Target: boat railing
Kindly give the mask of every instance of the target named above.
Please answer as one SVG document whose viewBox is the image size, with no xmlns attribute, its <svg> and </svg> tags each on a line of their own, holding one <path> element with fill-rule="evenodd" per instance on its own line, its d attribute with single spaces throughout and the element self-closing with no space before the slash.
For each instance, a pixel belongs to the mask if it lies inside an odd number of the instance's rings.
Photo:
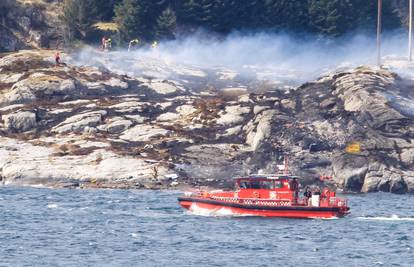
<svg viewBox="0 0 414 267">
<path fill-rule="evenodd" d="M 226 202 L 241 204 L 253 205 L 257 205 L 278 206 L 290 206 L 293 204 L 292 203 L 291 199 L 274 199 L 252 198 L 245 198 L 231 197 L 223 196 L 207 195 L 199 194 L 198 197 L 207 198 L 205 197 L 215 200 Z"/>
<path fill-rule="evenodd" d="M 343 198 L 333 197 L 332 196 L 329 200 L 331 205 L 339 207 L 344 207 L 348 206 L 348 200 Z"/>
<path fill-rule="evenodd" d="M 335 196 L 336 197 L 320 197 L 319 202 L 319 206 L 322 207 L 343 207 L 348 206 L 348 202 L 347 200 L 343 198 L 339 198 Z M 309 206 L 311 206 L 311 199 L 309 199 L 305 197 L 298 198 L 296 205 Z"/>
<path fill-rule="evenodd" d="M 311 206 L 310 202 L 311 200 L 305 197 L 300 197 L 296 199 L 275 199 L 253 198 L 241 198 L 233 196 L 218 196 L 210 193 L 206 191 L 198 191 L 196 192 L 185 192 L 185 196 L 189 197 L 206 198 L 222 201 L 229 202 L 244 204 L 251 204 L 274 205 L 282 205 L 287 206 L 291 205 L 306 206 Z M 344 207 L 348 206 L 348 202 L 346 199 L 333 196 L 335 197 L 321 197 L 319 201 L 319 207 Z"/>
<path fill-rule="evenodd" d="M 231 197 L 219 196 L 211 195 L 210 198 L 220 200 L 248 200 L 259 201 L 257 200 L 266 201 L 272 201 L 276 202 L 285 201 L 292 201 L 289 199 L 274 199 L 256 198 L 247 198 Z"/>
<path fill-rule="evenodd" d="M 336 196 L 334 197 L 322 197 L 320 200 L 320 206 L 331 207 L 344 207 L 348 205 L 348 201 L 346 199 L 337 197 Z"/>
</svg>

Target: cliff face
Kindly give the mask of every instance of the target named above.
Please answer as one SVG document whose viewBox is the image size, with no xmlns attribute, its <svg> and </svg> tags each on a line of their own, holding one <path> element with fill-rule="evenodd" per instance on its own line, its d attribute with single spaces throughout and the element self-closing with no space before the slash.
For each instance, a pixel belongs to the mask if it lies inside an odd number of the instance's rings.
<svg viewBox="0 0 414 267">
<path fill-rule="evenodd" d="M 0 13 L 5 13 L 3 17 L 0 16 L 0 52 L 15 51 L 27 48 L 44 48 L 61 46 L 62 34 L 62 26 L 58 17 L 61 13 L 61 1 L 57 0 L 33 1 L 20 0 L 18 1 L 8 1 L 9 4 L 5 5 L 6 10 Z"/>
<path fill-rule="evenodd" d="M 388 71 L 361 68 L 328 76 L 293 89 L 281 90 L 273 85 L 260 93 L 229 85 L 236 83 L 232 77 L 224 82 L 222 73 L 205 77 L 203 70 L 178 69 L 176 79 L 159 79 L 135 73 L 128 76 L 111 72 L 104 68 L 69 65 L 53 66 L 51 51 L 25 51 L 0 58 L 0 103 L 1 125 L 0 152 L 0 177 L 4 184 L 40 184 L 59 185 L 98 184 L 105 186 L 158 188 L 176 186 L 180 184 L 212 184 L 225 187 L 231 177 L 260 171 L 271 172 L 284 155 L 289 155 L 293 171 L 305 177 L 305 183 L 311 183 L 321 174 L 335 177 L 328 184 L 350 191 L 367 192 L 381 191 L 401 193 L 414 191 L 413 98 L 411 81 L 403 79 Z M 354 154 L 345 153 L 346 146 L 354 142 L 360 143 L 361 151 Z M 64 59 L 71 63 L 70 55 L 63 55 Z M 220 89 L 213 89 L 211 84 L 221 85 Z M 108 55 L 113 61 L 116 53 Z"/>
</svg>

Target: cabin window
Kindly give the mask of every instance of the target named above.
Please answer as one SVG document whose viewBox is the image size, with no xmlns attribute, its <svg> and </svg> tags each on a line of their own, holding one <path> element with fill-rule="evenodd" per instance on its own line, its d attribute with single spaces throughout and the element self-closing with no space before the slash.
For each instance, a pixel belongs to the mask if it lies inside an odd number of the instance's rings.
<svg viewBox="0 0 414 267">
<path fill-rule="evenodd" d="M 246 189 L 250 186 L 248 186 L 248 182 L 247 181 L 243 181 L 241 182 L 240 183 L 240 188 L 245 189 Z"/>
<path fill-rule="evenodd" d="M 253 189 L 261 189 L 261 182 L 259 181 L 251 181 L 250 184 L 250 188 Z"/>
<path fill-rule="evenodd" d="M 283 188 L 283 183 L 280 181 L 275 181 L 275 188 Z"/>
<path fill-rule="evenodd" d="M 260 188 L 263 189 L 273 189 L 273 181 L 261 181 L 260 184 Z"/>
<path fill-rule="evenodd" d="M 239 183 L 239 187 L 242 189 L 274 189 L 274 185 L 273 181 L 256 181 L 252 180 L 254 181 L 242 181 Z"/>
</svg>

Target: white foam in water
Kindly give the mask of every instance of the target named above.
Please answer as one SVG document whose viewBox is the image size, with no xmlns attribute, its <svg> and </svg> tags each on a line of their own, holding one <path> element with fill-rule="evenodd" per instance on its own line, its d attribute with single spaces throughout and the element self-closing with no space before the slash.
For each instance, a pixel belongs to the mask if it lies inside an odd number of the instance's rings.
<svg viewBox="0 0 414 267">
<path fill-rule="evenodd" d="M 23 184 L 21 185 L 26 186 L 34 188 L 42 188 L 53 189 L 56 187 L 51 186 L 47 186 L 43 184 Z"/>
<path fill-rule="evenodd" d="M 47 207 L 51 209 L 54 208 L 58 208 L 58 205 L 56 204 L 50 203 L 52 204 L 48 204 Z"/>
<path fill-rule="evenodd" d="M 204 216 L 224 217 L 233 216 L 239 216 L 237 217 L 244 216 L 253 216 L 255 215 L 244 214 L 234 213 L 231 209 L 223 207 L 212 210 L 203 208 L 198 206 L 196 203 L 193 203 L 189 209 L 189 213 L 193 215 Z"/>
<path fill-rule="evenodd" d="M 45 186 L 41 184 L 32 184 L 28 186 L 31 186 L 29 187 L 40 188 L 45 188 Z"/>
<path fill-rule="evenodd" d="M 414 217 L 400 217 L 397 215 L 392 215 L 389 217 L 357 217 L 357 219 L 366 220 L 370 220 L 387 221 L 414 221 Z"/>
</svg>

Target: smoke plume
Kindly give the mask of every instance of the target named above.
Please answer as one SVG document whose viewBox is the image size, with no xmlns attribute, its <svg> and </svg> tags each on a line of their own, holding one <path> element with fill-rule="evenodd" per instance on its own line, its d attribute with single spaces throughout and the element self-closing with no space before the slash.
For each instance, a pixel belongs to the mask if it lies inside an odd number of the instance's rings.
<svg viewBox="0 0 414 267">
<path fill-rule="evenodd" d="M 294 80 L 298 83 L 309 81 L 334 70 L 351 68 L 362 65 L 376 65 L 376 37 L 363 34 L 354 34 L 333 40 L 321 38 L 314 36 L 299 37 L 287 34 L 273 34 L 265 33 L 245 34 L 235 33 L 223 38 L 213 36 L 203 33 L 199 33 L 191 36 L 183 37 L 170 41 L 160 42 L 157 48 L 141 47 L 132 52 L 126 51 L 126 47 L 120 51 L 112 52 L 108 59 L 99 61 L 91 57 L 91 50 L 83 51 L 78 58 L 81 64 L 96 64 L 96 61 L 115 71 L 136 74 L 141 74 L 151 68 L 154 75 L 158 74 L 165 78 L 171 78 L 175 68 L 181 68 L 185 67 L 196 69 L 226 69 L 234 71 L 241 75 L 255 75 L 255 79 L 278 80 Z M 407 55 L 407 34 L 401 31 L 397 33 L 387 33 L 382 36 L 382 58 L 400 59 Z"/>
</svg>

